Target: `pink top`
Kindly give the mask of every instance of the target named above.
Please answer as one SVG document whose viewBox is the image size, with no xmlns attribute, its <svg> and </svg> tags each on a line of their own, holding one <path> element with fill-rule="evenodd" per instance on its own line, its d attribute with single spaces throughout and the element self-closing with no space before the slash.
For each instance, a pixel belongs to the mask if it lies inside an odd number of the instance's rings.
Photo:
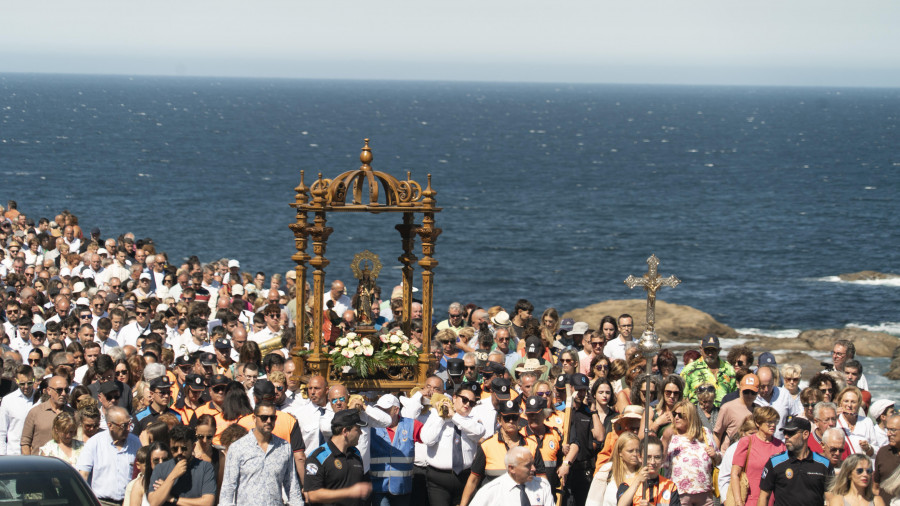
<svg viewBox="0 0 900 506">
<path fill-rule="evenodd" d="M 703 440 L 690 440 L 684 436 L 673 433 L 667 449 L 666 463 L 670 472 L 669 477 L 677 486 L 679 493 L 686 494 L 695 494 L 706 493 L 712 490 L 712 460 L 706 452 L 706 447 L 712 445 L 715 450 L 715 445 L 711 433 L 704 427 L 706 441 L 710 441 L 710 445 L 706 444 Z"/>
<path fill-rule="evenodd" d="M 746 469 L 750 487 L 746 505 L 756 506 L 760 490 L 759 486 L 763 469 L 770 458 L 786 450 L 784 443 L 775 437 L 771 442 L 762 441 L 755 435 L 749 435 L 739 440 L 733 459 L 733 465 L 743 466 L 747 456 L 748 441 L 752 438 L 751 454 Z M 774 505 L 774 495 L 772 495 L 769 502 L 769 506 Z"/>
</svg>

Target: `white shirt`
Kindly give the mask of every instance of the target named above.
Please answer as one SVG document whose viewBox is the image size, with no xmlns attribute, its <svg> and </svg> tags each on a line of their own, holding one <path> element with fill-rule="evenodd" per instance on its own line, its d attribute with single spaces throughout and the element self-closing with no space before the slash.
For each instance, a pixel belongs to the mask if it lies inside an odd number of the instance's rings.
<svg viewBox="0 0 900 506">
<path fill-rule="evenodd" d="M 604 355 L 611 361 L 617 359 L 626 360 L 625 353 L 625 348 L 627 343 L 633 341 L 623 341 L 619 335 L 618 337 L 608 342 L 604 347 Z"/>
<path fill-rule="evenodd" d="M 350 298 L 346 295 L 341 295 L 337 301 L 334 301 L 334 305 L 333 310 L 339 317 L 342 317 L 345 311 L 351 308 L 351 302 Z M 330 292 L 328 292 L 324 295 L 323 304 L 323 309 L 327 309 L 327 301 L 332 300 Z"/>
<path fill-rule="evenodd" d="M 783 440 L 784 436 L 782 429 L 785 421 L 788 415 L 800 416 L 804 413 L 801 403 L 796 399 L 791 396 L 790 392 L 782 387 L 773 387 L 773 391 L 771 400 L 767 401 L 762 395 L 758 395 L 753 405 L 765 407 L 769 406 L 775 409 L 779 414 L 779 419 L 775 435 L 776 438 Z"/>
<path fill-rule="evenodd" d="M 30 409 L 34 406 L 33 399 L 24 396 L 19 388 L 3 397 L 0 407 L 0 455 L 19 455 L 21 452 L 20 441 L 25 419 Z"/>
<path fill-rule="evenodd" d="M 96 338 L 93 340 L 99 344 L 100 344 L 101 354 L 107 354 L 110 349 L 115 347 L 119 347 L 119 343 L 111 337 L 108 337 L 106 341 L 102 341 Z"/>
<path fill-rule="evenodd" d="M 327 410 L 324 406 L 321 407 L 309 401 L 304 403 L 293 403 L 285 412 L 290 414 L 296 418 L 301 430 L 301 434 L 305 444 L 306 451 L 310 453 L 321 445 L 319 428 L 321 418 Z"/>
<path fill-rule="evenodd" d="M 471 411 L 470 415 L 480 421 L 485 429 L 484 438 L 490 438 L 495 432 L 497 412 L 493 405 L 491 397 L 487 397 L 480 400 L 476 406 Z"/>
<path fill-rule="evenodd" d="M 455 431 L 455 426 L 461 430 L 461 440 L 463 463 L 463 468 L 470 468 L 480 440 L 485 434 L 485 429 L 481 422 L 472 416 L 465 417 L 456 412 L 450 419 L 443 419 L 432 409 L 420 432 L 420 438 L 427 448 L 426 455 L 427 465 L 442 470 L 452 470 L 452 460 Z"/>
<path fill-rule="evenodd" d="M 851 431 L 843 415 L 838 415 L 837 428 L 842 429 L 851 449 L 855 453 L 865 453 L 859 444 L 861 440 L 865 440 L 875 449 L 877 439 L 873 422 L 868 417 L 862 416 L 858 416 L 856 424 Z"/>
<path fill-rule="evenodd" d="M 520 490 L 517 483 L 507 473 L 485 485 L 477 493 L 469 505 L 474 506 L 521 505 Z M 531 505 L 551 506 L 555 504 L 551 487 L 548 481 L 544 478 L 536 476 L 524 484 L 525 491 Z"/>
<path fill-rule="evenodd" d="M 248 339 L 257 343 L 261 344 L 279 335 L 279 334 L 270 330 L 268 326 L 267 326 L 258 332 L 249 334 Z"/>
<path fill-rule="evenodd" d="M 150 332 L 149 320 L 146 327 L 139 326 L 138 322 L 135 321 L 122 327 L 116 337 L 116 339 L 120 344 L 124 346 L 128 345 L 137 346 L 137 339 L 142 335 L 148 335 Z"/>
<path fill-rule="evenodd" d="M 4 330 L 8 337 L 11 343 L 17 336 L 17 330 L 15 325 L 7 321 L 3 323 Z"/>
</svg>

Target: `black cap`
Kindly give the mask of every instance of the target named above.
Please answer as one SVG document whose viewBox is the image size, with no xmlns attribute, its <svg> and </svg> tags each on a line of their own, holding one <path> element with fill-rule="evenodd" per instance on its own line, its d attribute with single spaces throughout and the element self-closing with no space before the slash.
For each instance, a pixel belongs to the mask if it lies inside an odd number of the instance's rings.
<svg viewBox="0 0 900 506">
<path fill-rule="evenodd" d="M 710 334 L 703 338 L 701 345 L 701 349 L 709 348 L 713 348 L 720 349 L 720 343 L 718 337 L 714 335 Z"/>
<path fill-rule="evenodd" d="M 170 389 L 172 385 L 171 384 L 167 376 L 163 375 L 163 376 L 153 379 L 150 383 L 150 387 L 152 390 L 159 389 Z"/>
<path fill-rule="evenodd" d="M 214 366 L 217 362 L 215 354 L 209 352 L 201 353 L 199 358 L 201 365 L 206 366 Z"/>
<path fill-rule="evenodd" d="M 507 371 L 504 365 L 493 361 L 488 361 L 488 367 L 489 371 L 495 375 L 504 375 Z"/>
<path fill-rule="evenodd" d="M 510 389 L 511 385 L 509 380 L 505 378 L 494 378 L 491 383 L 491 391 L 496 394 L 499 399 L 503 400 L 510 399 Z"/>
<path fill-rule="evenodd" d="M 98 388 L 98 392 L 104 394 L 104 395 L 115 392 L 121 394 L 120 390 L 115 381 L 108 381 L 100 383 Z"/>
<path fill-rule="evenodd" d="M 198 390 L 200 391 L 205 390 L 206 387 L 205 382 L 202 376 L 194 374 L 190 374 L 186 376 L 185 386 L 192 390 Z"/>
<path fill-rule="evenodd" d="M 231 380 L 227 377 L 221 374 L 215 374 L 210 378 L 209 382 L 209 386 L 212 387 L 229 384 Z"/>
<path fill-rule="evenodd" d="M 332 426 L 343 427 L 350 427 L 354 425 L 362 427 L 367 426 L 367 423 L 361 420 L 359 415 L 359 411 L 355 409 L 345 409 L 335 413 L 332 422 Z"/>
<path fill-rule="evenodd" d="M 539 353 L 543 346 L 540 337 L 532 336 L 527 338 L 525 343 L 526 353 Z"/>
<path fill-rule="evenodd" d="M 254 386 L 254 396 L 262 399 L 266 397 L 275 397 L 275 388 L 273 383 L 265 379 L 261 379 L 263 380 L 258 380 Z"/>
<path fill-rule="evenodd" d="M 464 390 L 469 390 L 475 395 L 476 399 L 480 396 L 481 392 L 481 388 L 479 384 L 474 382 L 464 382 L 458 386 L 456 393 L 458 393 Z"/>
<path fill-rule="evenodd" d="M 520 409 L 518 403 L 512 400 L 504 400 L 499 403 L 498 409 L 499 415 L 520 414 Z"/>
<path fill-rule="evenodd" d="M 232 346 L 230 342 L 226 339 L 219 339 L 215 341 L 214 345 L 215 349 L 220 350 L 228 350 L 232 348 Z"/>
<path fill-rule="evenodd" d="M 575 373 L 570 376 L 570 381 L 573 386 L 575 390 L 588 390 L 590 386 L 590 382 L 587 376 L 579 373 Z"/>
<path fill-rule="evenodd" d="M 555 385 L 555 389 L 565 389 L 567 384 L 569 384 L 569 375 L 565 374 L 561 374 L 556 378 Z"/>
<path fill-rule="evenodd" d="M 91 229 L 91 235 L 100 235 L 101 232 L 99 228 L 95 227 Z"/>
<path fill-rule="evenodd" d="M 789 415 L 782 429 L 785 434 L 792 434 L 798 431 L 811 431 L 811 424 L 807 419 L 797 416 Z"/>
<path fill-rule="evenodd" d="M 463 359 L 455 358 L 451 358 L 447 360 L 447 366 L 448 374 L 452 376 L 459 376 L 464 374 L 464 363 Z"/>
<path fill-rule="evenodd" d="M 180 355 L 180 356 L 176 358 L 175 363 L 176 366 L 180 367 L 186 365 L 190 365 L 193 363 L 188 355 Z"/>
<path fill-rule="evenodd" d="M 545 398 L 541 396 L 530 396 L 525 402 L 525 413 L 537 413 L 546 408 L 547 406 L 547 402 Z"/>
</svg>

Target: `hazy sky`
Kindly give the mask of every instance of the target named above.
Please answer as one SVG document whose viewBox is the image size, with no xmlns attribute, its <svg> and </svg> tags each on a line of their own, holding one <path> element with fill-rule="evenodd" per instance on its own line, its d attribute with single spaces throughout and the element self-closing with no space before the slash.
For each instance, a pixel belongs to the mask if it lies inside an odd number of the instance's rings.
<svg viewBox="0 0 900 506">
<path fill-rule="evenodd" d="M 900 86 L 900 0 L 779 0 L 557 1 L 463 0 L 439 2 L 428 0 L 232 1 L 117 1 L 77 0 L 17 1 L 0 0 L 0 72 L 40 72 L 378 79 L 416 79 L 518 81 Z"/>
</svg>

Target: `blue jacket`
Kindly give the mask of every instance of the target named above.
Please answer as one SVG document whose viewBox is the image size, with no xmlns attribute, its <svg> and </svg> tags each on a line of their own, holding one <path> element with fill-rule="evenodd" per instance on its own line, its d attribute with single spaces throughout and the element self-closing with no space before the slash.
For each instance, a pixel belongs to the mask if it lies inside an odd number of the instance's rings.
<svg viewBox="0 0 900 506">
<path fill-rule="evenodd" d="M 376 428 L 372 430 L 370 453 L 370 474 L 374 492 L 395 495 L 403 495 L 411 493 L 412 487 L 412 471 L 415 453 L 414 432 L 414 420 L 407 418 L 401 418 L 395 429 L 394 439 L 392 443 L 386 428 Z"/>
</svg>

